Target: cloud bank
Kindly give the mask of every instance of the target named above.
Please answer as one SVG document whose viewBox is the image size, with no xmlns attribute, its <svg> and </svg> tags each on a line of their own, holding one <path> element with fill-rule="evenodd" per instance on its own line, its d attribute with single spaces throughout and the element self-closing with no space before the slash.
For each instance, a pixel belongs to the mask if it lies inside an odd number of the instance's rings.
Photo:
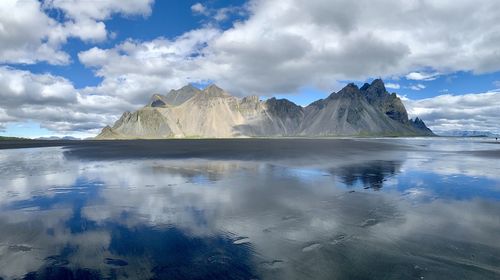
<svg viewBox="0 0 500 280">
<path fill-rule="evenodd" d="M 437 133 L 454 130 L 487 131 L 500 134 L 499 122 L 500 118 L 500 91 L 490 92 L 476 94 L 454 95 L 450 94 L 440 95 L 436 97 L 418 100 L 402 99 L 408 111 L 410 117 L 419 117 L 425 120 L 426 124 Z"/>
<path fill-rule="evenodd" d="M 129 47 L 129 53 L 111 58 L 97 66 L 98 73 L 104 74 L 108 68 L 114 68 L 112 75 L 128 75 L 130 68 L 119 69 L 119 62 L 133 60 L 155 68 L 165 78 L 173 78 L 171 88 L 193 80 L 213 80 L 233 92 L 264 95 L 294 92 L 306 84 L 328 90 L 339 80 L 362 80 L 373 77 L 405 76 L 410 80 L 427 81 L 435 79 L 439 74 L 457 71 L 471 71 L 475 73 L 483 73 L 500 70 L 500 56 L 496 47 L 500 42 L 500 29 L 496 23 L 500 20 L 500 14 L 494 12 L 500 8 L 500 2 L 483 0 L 479 4 L 466 1 L 406 1 L 384 0 L 374 5 L 372 1 L 318 0 L 306 2 L 298 0 L 270 1 L 253 0 L 245 6 L 249 15 L 246 20 L 234 23 L 233 27 L 227 30 L 220 30 L 215 34 L 212 26 L 189 32 L 173 40 L 172 45 L 187 39 L 199 42 L 172 58 L 169 47 L 161 40 L 144 41 Z M 195 14 L 209 14 L 206 5 L 198 3 L 191 7 Z M 171 68 L 176 69 L 175 73 L 164 75 L 165 62 Z M 103 51 L 116 52 L 124 47 L 117 46 Z M 167 55 L 167 61 L 156 63 Z M 143 56 L 135 55 L 140 50 Z M 83 56 L 90 56 L 84 51 Z M 81 62 L 88 65 L 85 59 Z"/>
</svg>

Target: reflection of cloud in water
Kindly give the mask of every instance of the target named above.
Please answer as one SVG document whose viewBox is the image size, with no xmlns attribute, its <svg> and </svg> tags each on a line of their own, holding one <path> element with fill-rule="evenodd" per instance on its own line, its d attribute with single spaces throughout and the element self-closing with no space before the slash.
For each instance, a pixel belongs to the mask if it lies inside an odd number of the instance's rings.
<svg viewBox="0 0 500 280">
<path fill-rule="evenodd" d="M 384 183 L 388 178 L 393 176 L 398 173 L 402 163 L 401 161 L 386 161 L 378 160 L 376 161 L 370 161 L 365 163 L 361 163 L 343 166 L 330 170 L 332 174 L 334 174 L 340 177 L 343 183 L 349 186 L 355 186 L 358 182 L 361 183 L 364 188 L 371 188 L 375 190 L 382 188 Z"/>
<path fill-rule="evenodd" d="M 453 178 L 432 173 L 428 165 L 418 163 L 426 158 L 419 153 L 397 159 L 392 155 L 368 162 L 350 158 L 334 159 L 321 166 L 289 166 L 282 162 L 254 161 L 164 160 L 76 161 L 66 164 L 51 151 L 47 155 L 54 172 L 66 178 L 58 182 L 46 176 L 35 195 L 26 189 L 23 196 L 1 199 L 0 226 L 0 276 L 8 279 L 32 272 L 31 276 L 46 279 L 67 273 L 120 279 L 127 275 L 131 278 L 204 277 L 222 278 L 228 275 L 241 278 L 287 279 L 378 278 L 475 278 L 494 279 L 500 276 L 500 248 L 496 242 L 500 232 L 499 201 L 471 197 L 475 194 L 489 199 L 499 178 L 482 180 L 481 191 L 466 193 L 461 201 L 448 191 L 439 193 L 439 189 L 453 191 L 459 180 L 471 184 L 465 177 Z M 6 172 L 2 178 L 8 191 L 16 191 L 15 180 L 25 169 L 14 174 Z M 360 188 L 344 189 L 343 184 L 383 187 L 380 192 L 367 191 Z M 433 195 L 433 200 L 421 200 L 416 198 Z M 43 170 L 41 161 L 30 164 Z M 493 169 L 491 161 L 482 164 Z M 53 172 L 39 172 L 40 177 Z"/>
<path fill-rule="evenodd" d="M 402 170 L 403 172 L 410 171 L 426 171 L 436 173 L 442 175 L 462 175 L 472 177 L 486 177 L 492 179 L 497 179 L 500 172 L 500 165 L 497 163 L 499 159 L 487 159 L 462 153 L 440 152 L 429 153 L 425 152 L 412 152 L 407 154 L 407 159 L 404 164 Z"/>
<path fill-rule="evenodd" d="M 43 149 L 26 149 L 0 150 L 0 183 L 2 190 L 0 193 L 0 207 L 4 204 L 17 200 L 28 199 L 39 193 L 46 195 L 46 190 L 55 186 L 71 186 L 78 175 L 78 163 L 66 161 L 61 151 L 61 148 L 47 148 Z"/>
</svg>

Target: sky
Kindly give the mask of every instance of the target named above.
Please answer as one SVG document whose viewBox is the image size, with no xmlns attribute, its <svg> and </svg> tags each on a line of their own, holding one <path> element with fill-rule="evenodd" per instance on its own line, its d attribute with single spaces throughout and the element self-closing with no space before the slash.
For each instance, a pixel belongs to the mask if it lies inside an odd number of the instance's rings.
<svg viewBox="0 0 500 280">
<path fill-rule="evenodd" d="M 403 101 L 411 117 L 420 117 L 434 131 L 440 133 L 452 130 L 474 130 L 500 133 L 500 23 L 500 1 L 494 0 L 361 0 L 357 1 L 343 0 L 214 0 L 202 1 L 176 0 L 1 0 L 0 5 L 0 135 L 34 137 L 54 135 L 61 136 L 89 137 L 97 134 L 103 127 L 116 121 L 124 111 L 132 111 L 144 106 L 154 92 L 162 94 L 190 83 L 200 87 L 214 83 L 236 96 L 257 95 L 264 99 L 273 96 L 285 98 L 304 106 L 341 88 L 351 81 L 359 85 L 382 77 L 389 92 L 396 92 Z"/>
</svg>

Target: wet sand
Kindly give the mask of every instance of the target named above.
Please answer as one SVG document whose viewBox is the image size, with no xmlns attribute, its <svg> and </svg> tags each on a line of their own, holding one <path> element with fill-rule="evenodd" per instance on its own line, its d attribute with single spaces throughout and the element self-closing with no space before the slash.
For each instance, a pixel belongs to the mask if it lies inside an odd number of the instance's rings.
<svg viewBox="0 0 500 280">
<path fill-rule="evenodd" d="M 183 139 L 161 140 L 128 140 L 106 141 L 5 141 L 0 144 L 0 149 L 27 148 L 61 146 L 66 148 L 65 156 L 90 159 L 148 158 L 196 158 L 219 159 L 266 159 L 295 158 L 307 156 L 334 157 L 356 154 L 410 149 L 412 147 L 394 143 L 387 143 L 366 139 L 285 139 Z"/>
<path fill-rule="evenodd" d="M 98 141 L 92 140 L 76 141 L 60 140 L 4 141 L 0 141 L 0 150 L 5 149 L 37 148 L 42 147 L 64 147 L 66 156 L 72 158 L 103 160 L 143 158 L 163 158 L 167 159 L 192 158 L 220 159 L 260 160 L 293 159 L 293 158 L 310 157 L 326 158 L 359 155 L 400 151 L 410 151 L 421 147 L 412 143 L 401 141 L 397 138 L 374 139 L 366 138 L 340 139 L 330 138 L 320 138 L 316 139 L 306 138 L 259 139 L 179 139 L 157 140 L 114 140 Z M 491 158 L 500 158 L 500 150 L 491 145 L 491 149 L 473 150 L 464 152 L 475 156 Z M 500 142 L 490 141 L 478 141 L 478 143 L 487 144 L 500 144 Z"/>
<path fill-rule="evenodd" d="M 0 150 L 5 149 L 13 149 L 32 148 L 47 147 L 68 146 L 77 145 L 82 143 L 86 141 L 84 141 L 54 140 L 4 140 L 0 142 Z"/>
<path fill-rule="evenodd" d="M 485 150 L 469 152 L 473 155 L 482 157 L 495 158 L 500 158 L 500 149 L 496 149 L 498 150 Z"/>
</svg>

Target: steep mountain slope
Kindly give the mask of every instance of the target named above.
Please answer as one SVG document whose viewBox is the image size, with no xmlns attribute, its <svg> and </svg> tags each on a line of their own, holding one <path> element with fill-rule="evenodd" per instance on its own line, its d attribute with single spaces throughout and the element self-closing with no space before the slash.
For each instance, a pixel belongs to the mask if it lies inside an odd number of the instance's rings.
<svg viewBox="0 0 500 280">
<path fill-rule="evenodd" d="M 163 115 L 171 117 L 176 122 L 171 126 L 177 126 L 179 133 L 175 136 L 182 137 L 232 137 L 232 128 L 237 125 L 244 123 L 245 119 L 237 109 L 239 100 L 224 91 L 215 85 L 211 85 L 179 106 L 164 110 L 162 110 Z"/>
<path fill-rule="evenodd" d="M 408 116 L 405 108 L 402 102 L 395 93 L 390 94 L 388 93 L 382 80 L 380 79 L 375 79 L 370 86 L 370 84 L 365 83 L 360 90 L 365 96 L 368 102 L 373 106 L 384 113 L 392 119 L 405 124 L 408 120 Z"/>
<path fill-rule="evenodd" d="M 328 97 L 312 103 L 304 108 L 288 100 L 272 98 L 261 102 L 257 96 L 251 96 L 240 99 L 231 95 L 215 85 L 211 85 L 201 91 L 189 85 L 177 90 L 172 90 L 165 96 L 154 94 L 148 105 L 133 113 L 126 112 L 112 127 L 106 126 L 96 138 L 101 139 L 196 137 L 218 138 L 229 137 L 239 137 L 322 136 L 354 136 L 358 135 L 375 136 L 403 136 L 434 135 L 420 119 L 410 120 L 402 102 L 395 94 L 388 94 L 382 81 L 378 79 L 369 84 L 365 84 L 361 89 L 351 83 L 337 93 L 333 93 Z"/>
<path fill-rule="evenodd" d="M 198 93 L 200 93 L 199 89 L 191 85 L 187 85 L 177 90 L 172 90 L 164 96 L 159 94 L 154 94 L 151 99 L 148 105 L 152 107 L 164 107 L 168 105 L 175 106 L 179 105 L 183 103 L 194 96 Z"/>
<path fill-rule="evenodd" d="M 119 120 L 114 124 L 112 128 L 108 126 L 104 128 L 102 132 L 96 137 L 99 139 L 110 139 L 145 138 L 164 138 L 171 137 L 172 133 L 171 127 L 168 123 L 166 118 L 155 108 L 151 107 L 146 107 L 132 113 L 126 111 Z"/>
<path fill-rule="evenodd" d="M 341 135 L 345 136 L 352 135 L 364 135 L 369 136 L 374 135 L 384 136 L 411 135 L 432 135 L 432 133 L 420 127 L 415 127 L 408 119 L 407 113 L 400 99 L 394 94 L 389 94 L 386 90 L 382 80 L 378 79 L 369 84 L 365 84 L 360 90 L 355 84 L 349 84 L 337 93 L 332 93 L 328 98 L 314 102 L 305 108 L 305 116 L 302 126 L 301 135 L 314 135 L 318 136 Z"/>
</svg>

